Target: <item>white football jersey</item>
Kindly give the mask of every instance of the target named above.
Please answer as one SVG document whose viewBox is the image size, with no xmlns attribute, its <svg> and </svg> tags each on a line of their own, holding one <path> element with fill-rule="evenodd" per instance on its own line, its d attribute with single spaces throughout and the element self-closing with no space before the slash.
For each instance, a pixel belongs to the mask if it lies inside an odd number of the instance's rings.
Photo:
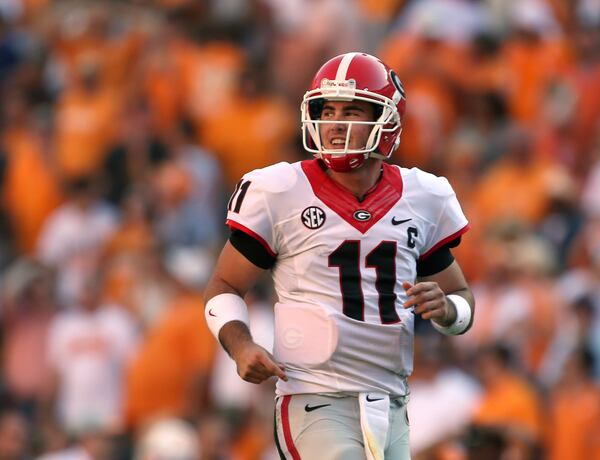
<svg viewBox="0 0 600 460">
<path fill-rule="evenodd" d="M 317 159 L 292 163 L 281 163 L 246 174 L 238 184 L 229 203 L 227 221 L 231 228 L 241 230 L 258 240 L 276 260 L 272 272 L 276 292 L 274 354 L 277 360 L 284 363 L 289 382 L 277 381 L 277 394 L 383 391 L 394 397 L 407 394 L 406 378 L 412 373 L 413 357 L 414 314 L 401 306 L 407 298 L 401 282 L 415 283 L 417 261 L 458 237 L 468 229 L 468 223 L 448 181 L 415 168 L 409 169 L 383 163 L 383 177 L 362 202 L 328 176 Z"/>
</svg>

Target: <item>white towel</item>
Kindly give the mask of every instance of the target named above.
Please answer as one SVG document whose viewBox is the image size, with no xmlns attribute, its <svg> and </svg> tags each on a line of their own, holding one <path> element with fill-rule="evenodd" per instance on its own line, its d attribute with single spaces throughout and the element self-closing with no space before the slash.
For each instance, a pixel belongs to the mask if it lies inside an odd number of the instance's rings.
<svg viewBox="0 0 600 460">
<path fill-rule="evenodd" d="M 390 399 L 388 394 L 376 392 L 366 392 L 359 394 L 360 421 L 367 460 L 384 460 L 384 454 L 387 438 L 389 423 L 389 415 Z"/>
</svg>

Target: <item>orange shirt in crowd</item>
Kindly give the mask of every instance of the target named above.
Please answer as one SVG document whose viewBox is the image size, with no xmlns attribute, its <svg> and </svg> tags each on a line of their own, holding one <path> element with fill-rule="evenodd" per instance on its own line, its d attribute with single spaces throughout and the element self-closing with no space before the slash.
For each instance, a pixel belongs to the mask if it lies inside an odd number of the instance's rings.
<svg viewBox="0 0 600 460">
<path fill-rule="evenodd" d="M 495 92 L 500 94 L 504 94 L 506 90 L 506 83 L 509 77 L 509 74 L 505 58 L 502 53 L 501 45 L 499 43 L 497 49 L 484 50 L 480 50 L 473 48 L 467 52 L 465 66 L 463 72 L 459 78 L 462 86 L 467 92 L 478 93 Z"/>
<path fill-rule="evenodd" d="M 426 75 L 442 79 L 447 84 L 462 81 L 468 56 L 464 47 L 441 40 L 431 39 L 424 36 L 408 35 L 403 31 L 392 36 L 383 42 L 378 55 L 388 66 L 396 71 L 404 84 L 416 75 L 422 76 Z"/>
<path fill-rule="evenodd" d="M 152 119 L 151 123 L 154 130 L 159 133 L 164 133 L 174 126 L 180 114 L 181 109 L 180 102 L 181 104 L 180 86 L 173 83 L 178 81 L 178 74 L 173 60 L 168 54 L 167 48 L 152 53 L 147 57 L 145 65 L 143 80 L 143 87 L 148 104 Z"/>
<path fill-rule="evenodd" d="M 62 201 L 60 186 L 44 156 L 46 155 L 40 140 L 33 134 L 24 130 L 6 135 L 5 146 L 8 157 L 8 164 L 3 193 L 4 203 L 11 218 L 11 222 L 14 227 L 14 234 L 19 250 L 29 254 L 34 249 L 39 232 L 46 218 Z"/>
<path fill-rule="evenodd" d="M 97 5 L 88 9 L 89 16 L 84 29 L 79 33 L 71 34 L 65 33 L 65 29 L 58 29 L 49 39 L 48 44 L 64 66 L 67 87 L 75 85 L 84 72 L 92 68 L 97 70 L 102 84 L 117 88 L 125 84 L 135 84 L 131 77 L 144 37 L 142 33 L 133 26 L 122 34 L 112 36 L 108 31 L 110 19 L 106 11 Z"/>
<path fill-rule="evenodd" d="M 510 427 L 527 434 L 534 439 L 539 439 L 542 433 L 542 413 L 535 389 L 523 379 L 514 375 L 505 375 L 497 378 L 492 387 L 487 389 L 479 405 L 474 411 L 473 420 L 474 425 L 491 426 L 499 426 Z"/>
<path fill-rule="evenodd" d="M 424 77 L 406 81 L 405 87 L 410 99 L 402 124 L 403 130 L 399 148 L 394 154 L 394 158 L 401 164 L 415 166 L 425 169 L 429 168 L 433 153 L 437 152 L 451 131 L 456 118 L 455 104 L 451 92 L 440 82 L 430 78 Z"/>
<path fill-rule="evenodd" d="M 451 251 L 459 263 L 466 278 L 471 282 L 482 276 L 481 263 L 479 256 L 481 249 L 484 232 L 477 215 L 473 210 L 475 198 L 474 193 L 474 187 L 478 179 L 478 172 L 480 160 L 480 154 L 475 144 L 465 143 L 459 140 L 454 140 L 445 146 L 444 153 L 446 164 L 444 168 L 444 175 L 448 180 L 455 192 L 462 209 L 470 224 L 470 229 L 468 233 L 462 236 L 462 243 Z"/>
<path fill-rule="evenodd" d="M 155 238 L 150 227 L 146 222 L 140 220 L 138 221 L 131 221 L 123 223 L 116 231 L 108 241 L 105 247 L 105 251 L 104 258 L 109 259 L 125 254 L 138 253 L 142 253 L 155 245 Z"/>
<path fill-rule="evenodd" d="M 600 390 L 591 384 L 583 388 L 573 389 L 569 387 L 562 389 L 552 395 L 550 403 L 549 426 L 547 441 L 548 460 L 600 460 Z"/>
<path fill-rule="evenodd" d="M 246 425 L 239 436 L 235 441 L 232 450 L 232 457 L 237 460 L 253 460 L 264 457 L 265 452 L 273 448 L 273 435 L 271 426 L 265 427 L 264 421 L 256 420 L 251 420 Z"/>
<path fill-rule="evenodd" d="M 547 93 L 549 86 L 557 76 L 568 68 L 572 61 L 572 57 L 566 44 L 560 41 L 543 41 L 530 43 L 519 40 L 507 41 L 502 51 L 508 71 L 506 86 L 509 105 L 512 115 L 516 120 L 527 124 L 535 122 L 540 116 L 540 111 L 543 106 L 542 102 Z"/>
<path fill-rule="evenodd" d="M 185 295 L 176 299 L 155 327 L 149 331 L 130 367 L 126 384 L 126 415 L 129 423 L 134 429 L 153 417 L 166 413 L 175 414 L 185 414 L 189 412 L 190 394 L 194 389 L 193 384 L 196 379 L 208 376 L 212 367 L 216 343 L 205 322 L 203 304 L 200 295 Z"/>
<path fill-rule="evenodd" d="M 107 90 L 99 90 L 95 92 L 86 92 L 79 88 L 74 88 L 66 91 L 58 103 L 56 113 L 56 134 L 55 145 L 57 169 L 60 174 L 67 177 L 85 176 L 96 172 L 102 163 L 107 150 L 116 130 L 115 119 L 118 108 L 117 94 Z"/>
<path fill-rule="evenodd" d="M 547 210 L 552 181 L 561 173 L 553 165 L 542 162 L 534 162 L 526 166 L 502 160 L 492 167 L 476 186 L 474 194 L 476 198 L 474 202 L 473 214 L 477 215 L 484 229 L 492 222 L 497 221 L 514 219 L 529 224 L 537 224 Z"/>
<path fill-rule="evenodd" d="M 254 169 L 264 167 L 284 160 L 284 155 L 297 130 L 295 116 L 284 102 L 269 96 L 250 100 L 237 100 L 223 110 L 214 113 L 212 117 L 204 122 L 201 127 L 203 145 L 218 156 L 223 166 L 225 178 L 229 185 L 235 184 L 243 174 Z"/>
<path fill-rule="evenodd" d="M 433 152 L 437 150 L 456 122 L 456 105 L 451 87 L 452 83 L 460 84 L 466 63 L 466 55 L 463 49 L 443 42 L 429 41 L 420 37 L 413 37 L 400 34 L 392 37 L 383 44 L 380 54 L 383 61 L 396 71 L 404 84 L 409 102 L 403 123 L 402 141 L 395 155 L 398 162 L 426 168 Z"/>
<path fill-rule="evenodd" d="M 390 18 L 394 17 L 396 12 L 406 3 L 405 0 L 360 0 L 358 3 L 363 17 L 375 22 L 389 23 Z"/>
<path fill-rule="evenodd" d="M 20 0 L 24 10 L 22 15 L 28 20 L 36 20 L 39 16 L 43 10 L 43 9 L 47 7 L 51 0 Z"/>
<path fill-rule="evenodd" d="M 526 323 L 522 325 L 523 329 L 524 342 L 521 349 L 521 354 L 525 370 L 533 375 L 537 374 L 542 363 L 555 336 L 557 320 L 557 313 L 560 309 L 560 300 L 548 279 L 529 278 L 525 274 L 522 278 L 523 287 L 527 290 L 531 300 L 531 312 Z"/>
<path fill-rule="evenodd" d="M 182 92 L 185 96 L 184 107 L 187 113 L 200 124 L 207 118 L 218 117 L 221 110 L 225 108 L 235 96 L 239 83 L 239 79 L 245 64 L 245 56 L 240 48 L 231 43 L 223 42 L 211 42 L 199 47 L 189 47 L 180 55 L 178 65 L 181 74 Z"/>
</svg>

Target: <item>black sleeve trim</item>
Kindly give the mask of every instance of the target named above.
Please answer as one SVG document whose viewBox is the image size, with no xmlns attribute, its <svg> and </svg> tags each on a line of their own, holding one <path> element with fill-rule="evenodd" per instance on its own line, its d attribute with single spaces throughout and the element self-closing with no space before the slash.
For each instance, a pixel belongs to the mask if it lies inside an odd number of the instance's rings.
<svg viewBox="0 0 600 460">
<path fill-rule="evenodd" d="M 255 265 L 266 270 L 272 268 L 276 260 L 259 241 L 241 230 L 233 229 L 229 238 L 230 243 L 251 262 Z"/>
<path fill-rule="evenodd" d="M 463 236 L 458 236 L 458 237 L 452 240 L 445 245 L 449 248 L 453 248 L 456 247 L 460 244 L 462 237 Z"/>
<path fill-rule="evenodd" d="M 433 275 L 440 272 L 450 266 L 455 259 L 450 250 L 450 245 L 456 246 L 456 244 L 453 245 L 454 241 L 453 241 L 448 244 L 441 247 L 432 253 L 424 260 L 417 260 L 417 276 L 420 277 Z"/>
</svg>

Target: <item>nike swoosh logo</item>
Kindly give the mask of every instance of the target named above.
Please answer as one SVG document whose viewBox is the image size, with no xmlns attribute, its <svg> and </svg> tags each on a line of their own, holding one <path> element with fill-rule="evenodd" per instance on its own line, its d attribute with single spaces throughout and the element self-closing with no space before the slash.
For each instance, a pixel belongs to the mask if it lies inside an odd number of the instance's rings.
<svg viewBox="0 0 600 460">
<path fill-rule="evenodd" d="M 399 225 L 403 223 L 405 223 L 413 219 L 411 218 L 400 220 L 396 220 L 396 218 L 394 217 L 392 217 L 392 221 L 391 221 L 393 225 Z"/>
<path fill-rule="evenodd" d="M 210 316 L 216 317 L 218 315 L 215 315 L 212 311 L 212 309 L 209 309 L 209 312 L 208 312 Z"/>
<path fill-rule="evenodd" d="M 306 412 L 310 412 L 327 406 L 329 406 L 332 404 L 325 404 L 313 406 L 309 406 L 307 403 L 305 406 L 305 410 Z"/>
<path fill-rule="evenodd" d="M 385 398 L 377 398 L 371 399 L 369 394 L 368 396 L 367 394 L 366 401 L 369 402 L 373 402 L 382 400 Z"/>
</svg>

